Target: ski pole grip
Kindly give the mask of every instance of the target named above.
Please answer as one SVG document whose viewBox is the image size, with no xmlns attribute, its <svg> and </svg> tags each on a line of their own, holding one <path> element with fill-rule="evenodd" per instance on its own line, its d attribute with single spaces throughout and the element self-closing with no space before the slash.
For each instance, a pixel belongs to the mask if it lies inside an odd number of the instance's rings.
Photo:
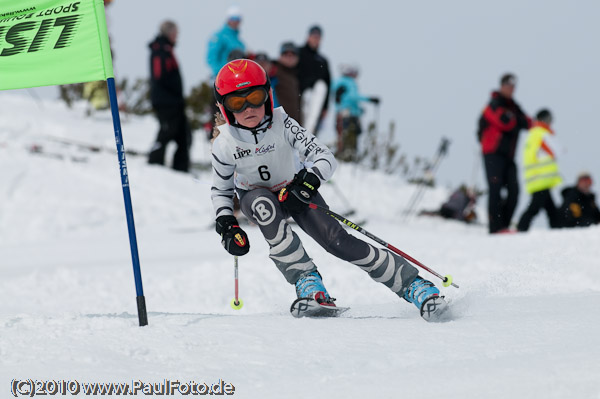
<svg viewBox="0 0 600 399">
<path fill-rule="evenodd" d="M 309 205 L 309 206 L 314 205 L 308 199 L 304 198 L 296 192 L 294 191 L 288 191 L 293 195 L 302 202 Z"/>
</svg>

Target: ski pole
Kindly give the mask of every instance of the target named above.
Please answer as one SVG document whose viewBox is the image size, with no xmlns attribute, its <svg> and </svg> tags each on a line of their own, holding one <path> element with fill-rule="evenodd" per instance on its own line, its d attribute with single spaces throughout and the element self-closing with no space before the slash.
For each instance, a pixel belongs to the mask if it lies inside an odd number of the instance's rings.
<svg viewBox="0 0 600 399">
<path fill-rule="evenodd" d="M 238 269 L 238 256 L 234 256 L 234 270 L 235 292 L 235 297 L 231 300 L 230 304 L 233 309 L 238 310 L 242 308 L 243 306 L 243 301 L 239 298 Z"/>
<path fill-rule="evenodd" d="M 425 177 L 419 181 L 418 186 L 411 199 L 407 208 L 404 212 L 404 221 L 407 221 L 415 209 L 417 205 L 420 201 L 424 192 L 425 188 Z M 448 151 L 448 147 L 450 143 L 450 140 L 444 137 L 441 142 L 434 160 L 433 163 L 426 168 L 426 171 L 429 171 L 433 179 L 436 173 L 441 160 Z"/>
<path fill-rule="evenodd" d="M 381 132 L 380 119 L 380 107 L 378 102 L 375 106 L 375 119 L 376 133 L 377 133 Z"/>
<path fill-rule="evenodd" d="M 307 203 L 310 208 L 323 212 L 349 227 L 368 237 L 374 241 L 403 257 L 442 280 L 444 287 L 453 286 L 459 289 L 459 286 L 453 282 L 452 276 L 449 275 L 443 276 L 428 267 L 412 257 L 395 247 L 374 235 L 370 233 L 360 226 L 340 215 L 326 208 L 299 198 L 303 202 Z"/>
</svg>

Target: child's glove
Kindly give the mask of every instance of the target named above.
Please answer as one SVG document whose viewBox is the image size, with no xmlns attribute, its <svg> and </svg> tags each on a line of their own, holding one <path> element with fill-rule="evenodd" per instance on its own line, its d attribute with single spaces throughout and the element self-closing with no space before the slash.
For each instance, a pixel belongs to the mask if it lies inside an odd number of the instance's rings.
<svg viewBox="0 0 600 399">
<path fill-rule="evenodd" d="M 293 213 L 300 213 L 308 207 L 308 203 L 315 196 L 320 185 L 320 180 L 316 175 L 302 168 L 295 176 L 292 182 L 284 188 L 280 190 L 278 198 L 282 207 Z M 302 198 L 301 201 L 298 197 Z"/>
<path fill-rule="evenodd" d="M 224 248 L 231 254 L 235 256 L 241 256 L 248 253 L 250 247 L 248 238 L 246 233 L 239 227 L 237 219 L 233 216 L 229 215 L 219 216 L 216 220 L 216 231 L 222 238 L 221 242 Z"/>
</svg>

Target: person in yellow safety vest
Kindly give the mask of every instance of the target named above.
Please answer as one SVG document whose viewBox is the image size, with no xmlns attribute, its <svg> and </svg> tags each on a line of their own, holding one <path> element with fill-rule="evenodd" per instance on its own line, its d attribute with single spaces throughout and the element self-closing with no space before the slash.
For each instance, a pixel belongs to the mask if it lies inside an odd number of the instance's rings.
<svg viewBox="0 0 600 399">
<path fill-rule="evenodd" d="M 531 194 L 531 201 L 519 221 L 517 227 L 518 231 L 527 231 L 533 219 L 543 207 L 546 210 L 551 228 L 559 227 L 557 209 L 551 195 L 550 189 L 558 185 L 562 182 L 555 156 L 556 150 L 552 148 L 552 140 L 554 133 L 550 126 L 552 122 L 552 113 L 546 109 L 541 109 L 536 116 L 536 120 L 529 131 L 523 153 L 523 165 L 525 172 L 525 184 L 527 192 Z"/>
<path fill-rule="evenodd" d="M 110 106 L 107 85 L 106 81 L 93 81 L 84 83 L 82 97 L 87 100 L 94 110 L 101 110 L 108 109 Z M 88 113 L 92 112 L 89 108 Z"/>
</svg>

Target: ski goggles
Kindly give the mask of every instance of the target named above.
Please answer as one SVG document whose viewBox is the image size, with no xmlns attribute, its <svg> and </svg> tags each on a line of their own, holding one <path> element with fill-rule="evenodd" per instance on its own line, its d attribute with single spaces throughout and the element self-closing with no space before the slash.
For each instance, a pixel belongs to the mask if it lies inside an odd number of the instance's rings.
<svg viewBox="0 0 600 399">
<path fill-rule="evenodd" d="M 254 87 L 256 88 L 251 88 L 245 91 L 232 93 L 226 96 L 223 103 L 226 109 L 234 113 L 238 113 L 243 111 L 247 108 L 258 108 L 267 102 L 268 94 L 264 87 Z"/>
</svg>

